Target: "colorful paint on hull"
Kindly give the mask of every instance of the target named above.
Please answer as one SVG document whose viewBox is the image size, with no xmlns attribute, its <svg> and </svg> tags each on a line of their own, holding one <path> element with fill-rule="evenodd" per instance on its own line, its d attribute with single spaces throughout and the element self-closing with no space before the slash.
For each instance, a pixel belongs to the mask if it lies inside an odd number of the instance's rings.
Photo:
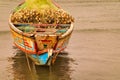
<svg viewBox="0 0 120 80">
<path fill-rule="evenodd" d="M 67 47 L 69 40 L 69 39 L 71 35 L 72 34 L 68 35 L 64 38 L 60 39 L 59 39 L 56 47 L 55 52 L 59 52 L 63 50 Z"/>
<path fill-rule="evenodd" d="M 43 65 L 47 64 L 47 62 L 49 58 L 49 55 L 46 51 L 46 53 L 39 55 L 33 54 L 29 54 L 29 57 L 33 58 L 33 59 L 37 65 L 38 64 Z"/>
<path fill-rule="evenodd" d="M 47 36 L 43 35 L 42 36 L 40 35 L 35 35 L 31 37 L 30 36 L 26 36 L 21 32 L 17 32 L 14 28 L 15 26 L 14 25 L 10 25 L 11 32 L 13 37 L 14 43 L 19 49 L 26 53 L 31 60 L 37 65 L 50 65 L 52 62 L 53 64 L 56 59 L 56 55 L 57 56 L 59 52 L 63 51 L 67 46 L 69 41 L 70 35 L 71 37 L 72 29 L 66 36 L 59 38 L 61 37 L 57 37 L 57 35 L 48 35 L 50 36 L 46 35 Z"/>
<path fill-rule="evenodd" d="M 12 34 L 14 42 L 15 45 L 23 51 L 29 53 L 34 54 L 38 53 L 36 51 L 36 45 L 35 47 L 36 43 L 35 45 L 35 40 L 31 38 L 26 37 L 16 32 L 11 29 Z"/>
</svg>

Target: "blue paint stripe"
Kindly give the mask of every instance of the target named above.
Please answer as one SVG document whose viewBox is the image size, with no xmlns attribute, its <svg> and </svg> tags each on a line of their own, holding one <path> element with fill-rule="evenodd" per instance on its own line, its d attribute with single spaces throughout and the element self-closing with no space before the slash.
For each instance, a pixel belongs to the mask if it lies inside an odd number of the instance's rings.
<svg viewBox="0 0 120 80">
<path fill-rule="evenodd" d="M 33 54 L 31 55 L 33 58 L 38 59 L 41 64 L 46 64 L 49 57 L 48 58 L 48 53 L 47 52 L 43 54 L 42 54 L 38 56 L 39 55 Z"/>
</svg>

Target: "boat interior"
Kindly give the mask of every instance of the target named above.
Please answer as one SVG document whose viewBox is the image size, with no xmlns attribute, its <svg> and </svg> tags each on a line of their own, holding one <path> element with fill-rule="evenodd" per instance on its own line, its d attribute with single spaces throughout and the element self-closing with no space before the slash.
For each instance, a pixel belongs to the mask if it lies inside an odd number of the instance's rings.
<svg viewBox="0 0 120 80">
<path fill-rule="evenodd" d="M 68 29 L 70 29 L 71 24 L 56 24 L 58 25 L 54 24 L 14 24 L 15 27 L 24 33 L 33 34 L 39 33 L 40 34 L 50 34 L 61 35 L 65 33 Z"/>
</svg>

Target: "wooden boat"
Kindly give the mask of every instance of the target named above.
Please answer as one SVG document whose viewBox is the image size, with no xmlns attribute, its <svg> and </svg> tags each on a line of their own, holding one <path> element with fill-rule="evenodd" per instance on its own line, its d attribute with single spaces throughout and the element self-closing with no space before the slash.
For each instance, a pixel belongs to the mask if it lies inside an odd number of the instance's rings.
<svg viewBox="0 0 120 80">
<path fill-rule="evenodd" d="M 26 23 L 28 24 L 23 23 L 15 24 L 11 22 L 11 15 L 14 13 L 12 12 L 9 19 L 10 31 L 11 31 L 14 42 L 14 44 L 28 56 L 36 65 L 49 65 L 53 64 L 56 59 L 57 55 L 66 48 L 69 41 L 69 39 L 73 30 L 73 23 L 69 24 L 30 24 Z M 32 34 L 31 31 L 34 30 L 34 31 Z"/>
</svg>

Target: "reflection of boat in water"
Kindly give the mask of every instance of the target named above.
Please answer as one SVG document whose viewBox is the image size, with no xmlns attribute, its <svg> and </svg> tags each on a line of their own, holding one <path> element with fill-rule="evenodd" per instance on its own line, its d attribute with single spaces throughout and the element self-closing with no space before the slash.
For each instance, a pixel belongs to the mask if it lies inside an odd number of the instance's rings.
<svg viewBox="0 0 120 80">
<path fill-rule="evenodd" d="M 51 65 L 52 62 L 53 64 L 59 52 L 63 51 L 67 46 L 69 39 L 73 30 L 73 23 L 69 24 L 35 24 L 25 23 L 27 24 L 19 23 L 15 24 L 12 22 L 11 21 L 11 17 L 10 15 L 9 23 L 12 34 L 14 40 L 14 44 L 21 50 L 26 53 L 27 57 L 28 57 L 37 65 Z M 31 33 L 31 31 L 34 31 L 34 33 Z M 13 13 L 15 12 L 11 13 L 11 16 Z M 18 8 L 20 6 L 19 4 Z"/>
<path fill-rule="evenodd" d="M 28 66 L 26 62 L 26 58 L 23 52 L 19 50 L 17 50 L 17 52 L 13 58 L 13 62 L 12 67 L 13 65 L 13 70 L 14 80 L 31 80 L 29 68 L 28 70 Z M 29 76 L 29 77 L 28 78 L 28 76 Z"/>
<path fill-rule="evenodd" d="M 36 66 L 36 70 L 38 72 L 34 73 L 36 71 L 33 71 L 35 69 L 32 69 L 32 74 L 31 72 L 30 72 L 27 66 L 27 64 L 26 60 L 25 55 L 22 51 L 18 50 L 15 52 L 17 52 L 15 56 L 13 58 L 14 63 L 13 64 L 13 69 L 14 67 L 13 72 L 14 76 L 14 80 L 63 80 L 61 79 L 66 80 L 71 80 L 70 77 L 70 70 L 69 65 L 70 59 L 66 56 L 68 55 L 61 54 L 63 55 L 58 55 L 57 59 L 55 63 L 51 68 L 51 70 L 49 70 L 49 67 L 45 66 Z M 32 65 L 32 64 L 30 61 L 30 65 Z M 32 68 L 32 66 L 30 67 Z"/>
</svg>

